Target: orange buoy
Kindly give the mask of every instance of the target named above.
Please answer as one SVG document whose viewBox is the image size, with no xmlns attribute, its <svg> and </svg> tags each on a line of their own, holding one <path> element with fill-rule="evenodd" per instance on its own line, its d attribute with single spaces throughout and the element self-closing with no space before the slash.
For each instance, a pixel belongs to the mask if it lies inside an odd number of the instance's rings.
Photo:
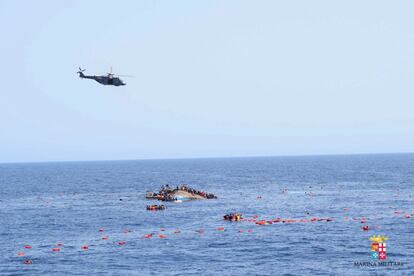
<svg viewBox="0 0 414 276">
<path fill-rule="evenodd" d="M 81 249 L 86 250 L 90 249 L 89 248 L 89 246 L 85 245 L 81 246 Z"/>
<path fill-rule="evenodd" d="M 257 221 L 256 224 L 259 225 L 265 225 L 266 223 L 266 221 L 264 220 L 260 220 L 262 221 Z"/>
<path fill-rule="evenodd" d="M 30 245 L 25 245 L 24 248 L 28 249 L 32 249 L 32 246 Z"/>
<path fill-rule="evenodd" d="M 160 233 L 159 238 L 167 238 L 167 236 L 162 234 L 161 235 Z"/>
<path fill-rule="evenodd" d="M 143 238 L 152 238 L 153 234 L 147 234 L 143 236 L 145 237 Z"/>
<path fill-rule="evenodd" d="M 52 251 L 55 252 L 59 252 L 61 249 L 57 247 L 58 248 L 53 248 Z"/>
<path fill-rule="evenodd" d="M 218 227 L 217 230 L 220 231 L 224 231 L 226 229 L 223 227 Z"/>
<path fill-rule="evenodd" d="M 25 253 L 23 252 L 19 252 L 16 254 L 20 257 L 25 256 Z"/>
<path fill-rule="evenodd" d="M 119 241 L 118 244 L 121 245 L 125 245 L 127 243 L 124 241 Z"/>
</svg>

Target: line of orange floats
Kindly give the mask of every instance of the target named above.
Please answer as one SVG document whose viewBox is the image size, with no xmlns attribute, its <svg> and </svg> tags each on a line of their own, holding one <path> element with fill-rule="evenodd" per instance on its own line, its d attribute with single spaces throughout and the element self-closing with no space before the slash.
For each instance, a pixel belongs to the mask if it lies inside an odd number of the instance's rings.
<svg viewBox="0 0 414 276">
<path fill-rule="evenodd" d="M 310 219 L 285 219 L 279 218 L 271 220 L 258 220 L 259 215 L 257 215 L 250 219 L 243 218 L 239 221 L 253 222 L 258 225 L 267 225 L 275 223 L 298 223 L 321 222 L 323 221 L 330 222 L 334 220 L 331 218 L 322 218 L 314 217 Z M 405 218 L 409 219 L 413 216 L 409 213 L 407 213 L 400 211 L 394 211 L 395 215 L 403 214 Z M 63 246 L 63 244 L 58 242 L 57 247 L 52 248 L 52 251 L 59 252 Z M 361 223 L 364 224 L 368 221 L 366 217 L 362 217 L 360 218 L 353 218 L 354 221 L 360 220 Z M 361 228 L 365 231 L 371 230 L 371 226 L 365 225 Z M 153 233 L 142 236 L 147 239 L 154 237 Z M 199 229 L 194 231 L 202 235 L 205 231 L 204 229 Z M 80 248 L 87 251 L 90 246 L 84 245 Z M 219 227 L 215 230 L 221 231 L 225 231 L 225 227 Z M 161 238 L 167 238 L 167 235 L 163 234 L 159 234 L 158 237 Z M 32 249 L 32 245 L 25 245 L 24 248 L 27 249 Z M 180 230 L 176 230 L 172 233 L 176 234 L 180 234 L 182 232 Z M 25 252 L 18 252 L 18 256 L 25 256 Z M 127 243 L 124 241 L 119 241 L 118 244 L 120 245 L 124 245 Z M 106 228 L 100 228 L 98 232 L 105 232 Z M 107 236 L 103 236 L 101 240 L 107 240 L 110 238 Z M 123 232 L 127 234 L 133 231 L 126 229 Z M 378 224 L 374 227 L 377 229 L 381 228 Z M 349 208 L 343 208 L 345 212 L 349 210 Z M 159 231 L 166 231 L 163 227 Z M 254 232 L 250 229 L 245 232 Z M 246 230 L 239 230 L 240 233 L 242 233 Z M 345 216 L 345 220 L 349 220 L 349 218 Z"/>
<path fill-rule="evenodd" d="M 319 218 L 313 217 L 315 218 L 307 219 L 285 219 L 279 218 L 271 220 L 260 220 L 258 221 L 254 219 L 248 220 L 247 221 L 251 222 L 255 222 L 255 224 L 260 225 L 264 225 L 276 223 L 302 223 L 317 222 L 321 222 L 323 221 L 330 222 L 334 220 L 331 218 Z"/>
<path fill-rule="evenodd" d="M 249 219 L 245 218 L 239 219 L 242 221 L 252 222 L 258 225 L 268 225 L 276 223 L 300 223 L 325 222 L 330 222 L 334 220 L 331 218 L 321 218 L 315 217 L 308 219 L 286 219 L 278 218 L 271 220 L 267 220 L 263 219 L 259 220 L 259 216 L 256 215 Z M 408 219 L 412 218 L 412 214 L 401 211 L 395 211 L 394 214 L 395 216 L 403 215 L 404 218 Z M 57 246 L 52 248 L 52 252 L 60 252 L 64 244 L 62 243 L 58 243 Z M 361 224 L 366 224 L 368 219 L 365 216 L 360 218 L 351 218 L 355 221 L 360 220 Z M 151 233 L 150 234 L 146 234 L 141 238 L 148 239 L 152 238 L 158 235 Z M 364 225 L 362 228 L 363 231 L 368 231 L 372 229 L 369 225 Z M 251 234 L 253 231 L 252 229 L 244 230 L 242 229 L 237 232 L 242 233 L 246 232 Z M 22 257 L 26 256 L 26 252 L 18 252 L 16 256 Z M 164 234 L 158 234 L 159 239 L 166 239 L 168 236 Z M 27 259 L 22 263 L 27 264 L 33 264 L 33 260 Z M 204 234 L 205 230 L 203 229 L 199 229 L 194 231 L 200 234 Z M 89 245 L 82 245 L 81 248 L 83 250 L 89 250 Z M 225 227 L 219 227 L 215 229 L 218 231 L 225 231 Z M 122 240 L 118 242 L 118 245 L 125 245 L 127 242 Z M 34 248 L 30 245 L 24 245 L 25 250 Z M 180 234 L 182 232 L 180 230 L 176 230 L 172 233 L 176 234 Z M 108 240 L 110 238 L 108 236 L 104 236 L 100 239 L 104 240 Z M 105 227 L 98 230 L 102 233 L 106 231 Z M 133 231 L 126 229 L 123 232 L 127 234 Z M 163 227 L 159 230 L 162 232 L 166 231 Z M 349 208 L 343 208 L 344 211 L 349 211 Z M 380 225 L 376 225 L 375 228 L 380 229 Z M 348 222 L 349 217 L 343 218 Z"/>
<path fill-rule="evenodd" d="M 53 247 L 52 250 L 54 252 L 60 252 L 61 248 L 65 245 L 63 243 L 59 243 L 58 242 L 57 247 Z M 29 265 L 33 264 L 33 261 L 31 259 L 27 259 L 23 261 L 23 263 Z M 26 253 L 24 252 L 19 252 L 18 251 L 17 256 L 22 257 L 26 256 Z M 30 245 L 25 245 L 24 248 L 27 249 L 31 249 L 34 248 Z"/>
<path fill-rule="evenodd" d="M 54 252 L 60 252 L 62 247 L 65 245 L 62 243 L 58 243 L 57 246 L 59 247 L 53 247 L 52 250 Z M 151 233 L 143 236 L 143 238 L 149 239 L 155 236 L 155 234 Z M 19 252 L 18 251 L 17 256 L 22 257 L 26 256 L 26 252 Z M 80 248 L 83 250 L 89 250 L 89 246 L 87 245 L 82 245 Z M 162 239 L 168 238 L 167 237 L 167 235 L 163 234 L 159 234 L 158 237 Z M 24 264 L 33 264 L 32 260 L 29 259 L 24 261 Z M 118 245 L 126 245 L 126 241 L 122 240 L 118 242 Z M 201 234 L 204 233 L 204 229 L 198 229 L 200 230 L 196 230 L 194 231 Z M 30 245 L 25 245 L 24 248 L 27 249 L 31 249 L 34 248 Z M 217 230 L 220 231 L 225 231 L 225 227 L 218 227 Z M 176 230 L 172 233 L 176 234 L 180 234 L 181 232 L 180 230 Z M 126 234 L 132 232 L 131 230 L 125 230 L 124 233 Z M 102 237 L 103 240 L 107 240 L 110 238 L 107 236 Z M 104 232 L 106 230 L 102 228 L 98 231 L 100 232 Z M 163 227 L 159 230 L 163 232 L 166 231 Z M 254 231 L 252 230 L 248 230 L 246 231 L 250 233 Z M 243 233 L 243 230 L 238 231 Z"/>
</svg>

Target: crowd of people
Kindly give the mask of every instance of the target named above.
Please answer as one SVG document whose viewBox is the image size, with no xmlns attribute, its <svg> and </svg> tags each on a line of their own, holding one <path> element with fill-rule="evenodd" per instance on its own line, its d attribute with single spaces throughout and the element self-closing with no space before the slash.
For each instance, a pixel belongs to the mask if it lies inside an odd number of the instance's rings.
<svg viewBox="0 0 414 276">
<path fill-rule="evenodd" d="M 242 218 L 242 214 L 238 213 L 232 213 L 224 215 L 224 220 L 233 221 L 240 221 Z"/>
<path fill-rule="evenodd" d="M 152 199 L 157 199 L 163 201 L 175 201 L 176 199 L 172 194 L 172 192 L 175 190 L 168 185 L 163 185 L 158 193 L 151 192 L 147 192 L 147 193 L 146 197 Z"/>
<path fill-rule="evenodd" d="M 214 194 L 201 191 L 191 188 L 184 184 L 180 186 L 176 186 L 175 188 L 172 187 L 167 184 L 168 185 L 163 185 L 158 193 L 147 192 L 146 198 L 157 199 L 163 201 L 173 201 L 177 200 L 177 199 L 174 192 L 179 191 L 185 191 L 192 194 L 193 196 L 196 195 L 200 196 L 207 199 L 215 199 L 217 198 Z"/>
</svg>

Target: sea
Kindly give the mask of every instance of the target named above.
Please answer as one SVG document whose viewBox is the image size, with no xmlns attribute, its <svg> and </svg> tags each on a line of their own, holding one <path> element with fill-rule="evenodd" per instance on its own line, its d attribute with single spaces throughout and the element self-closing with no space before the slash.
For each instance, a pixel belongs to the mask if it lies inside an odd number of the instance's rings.
<svg viewBox="0 0 414 276">
<path fill-rule="evenodd" d="M 228 158 L 116 161 L 23 163 L 0 164 L 0 275 L 414 275 L 414 154 L 364 155 Z M 147 211 L 145 206 L 161 202 L 145 199 L 146 191 L 157 191 L 165 184 L 172 186 L 186 184 L 195 189 L 216 194 L 216 199 L 163 203 L 167 209 L 160 211 Z M 237 222 L 224 221 L 223 216 L 230 213 L 242 213 L 244 220 Z M 386 250 L 379 252 L 371 250 L 376 237 L 381 239 Z"/>
</svg>

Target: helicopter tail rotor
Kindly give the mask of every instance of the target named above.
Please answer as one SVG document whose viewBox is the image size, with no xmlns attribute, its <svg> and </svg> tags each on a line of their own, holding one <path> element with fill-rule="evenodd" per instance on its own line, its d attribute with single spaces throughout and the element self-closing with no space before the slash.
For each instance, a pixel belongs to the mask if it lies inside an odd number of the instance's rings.
<svg viewBox="0 0 414 276">
<path fill-rule="evenodd" d="M 79 67 L 79 71 L 77 72 L 79 75 L 79 77 L 83 78 L 84 76 L 83 71 L 84 73 L 85 69 L 81 69 L 81 67 Z"/>
</svg>

